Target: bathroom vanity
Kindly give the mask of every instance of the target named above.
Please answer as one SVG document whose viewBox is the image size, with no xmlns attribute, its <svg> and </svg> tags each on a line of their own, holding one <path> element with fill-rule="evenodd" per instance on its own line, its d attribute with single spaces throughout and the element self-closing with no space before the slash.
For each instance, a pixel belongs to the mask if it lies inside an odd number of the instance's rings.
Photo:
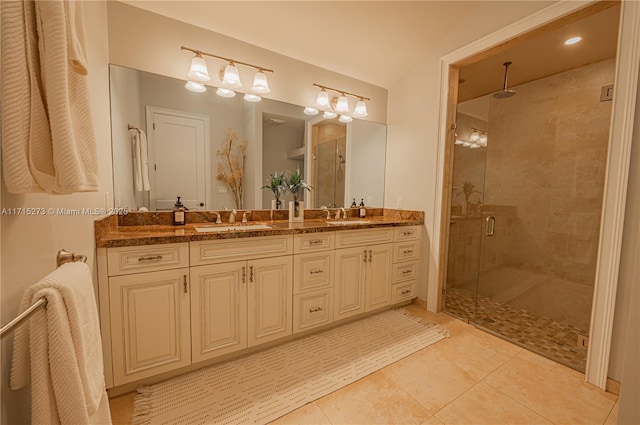
<svg viewBox="0 0 640 425">
<path fill-rule="evenodd" d="M 251 351 L 257 347 L 316 331 L 365 314 L 409 302 L 415 297 L 423 216 L 420 212 L 380 210 L 379 214 L 364 221 L 342 220 L 339 224 L 319 218 L 307 219 L 302 223 L 291 224 L 284 220 L 266 220 L 257 226 L 251 222 L 237 225 L 231 230 L 206 222 L 197 222 L 178 228 L 159 223 L 157 213 L 135 218 L 111 216 L 95 223 L 101 320 L 107 387 L 113 388 L 189 370 Z"/>
</svg>

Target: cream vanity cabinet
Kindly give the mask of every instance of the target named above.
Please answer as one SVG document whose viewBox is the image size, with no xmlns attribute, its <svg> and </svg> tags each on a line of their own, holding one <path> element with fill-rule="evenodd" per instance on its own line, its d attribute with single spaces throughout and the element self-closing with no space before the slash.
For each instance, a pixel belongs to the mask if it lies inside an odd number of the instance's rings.
<svg viewBox="0 0 640 425">
<path fill-rule="evenodd" d="M 393 256 L 393 243 L 394 229 L 390 227 L 375 229 L 338 231 L 336 235 L 335 266 L 335 293 L 334 320 L 339 320 L 389 305 L 391 301 L 391 272 Z"/>
<path fill-rule="evenodd" d="M 106 249 L 108 281 L 108 295 L 111 355 L 104 357 L 111 358 L 114 384 L 119 385 L 162 373 L 191 364 L 189 261 L 188 243 L 116 248 Z"/>
<path fill-rule="evenodd" d="M 421 235 L 421 226 L 407 226 L 394 228 L 394 244 L 393 257 L 391 295 L 391 303 L 393 304 L 409 300 L 415 298 L 419 267 Z"/>
<path fill-rule="evenodd" d="M 334 251 L 335 237 L 334 232 L 321 232 L 323 233 L 299 234 L 294 235 L 294 253 L 293 257 L 294 267 L 293 323 L 293 332 L 297 333 L 318 327 L 333 322 L 334 272 Z"/>
<path fill-rule="evenodd" d="M 194 362 L 211 358 L 285 337 L 292 333 L 292 307 L 291 303 L 293 287 L 292 235 L 190 242 L 192 294 L 191 300 L 192 354 Z"/>
</svg>

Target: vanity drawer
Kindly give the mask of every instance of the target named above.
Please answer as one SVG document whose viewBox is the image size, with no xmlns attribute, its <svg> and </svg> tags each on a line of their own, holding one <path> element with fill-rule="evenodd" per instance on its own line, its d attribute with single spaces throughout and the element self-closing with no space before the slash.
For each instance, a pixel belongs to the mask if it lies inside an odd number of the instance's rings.
<svg viewBox="0 0 640 425">
<path fill-rule="evenodd" d="M 393 264 L 392 269 L 392 279 L 393 283 L 406 281 L 408 280 L 417 279 L 418 275 L 418 261 L 413 261 L 409 262 L 404 262 Z"/>
<path fill-rule="evenodd" d="M 394 244 L 393 263 L 413 260 L 417 260 L 419 257 L 419 249 L 420 241 L 409 241 L 407 242 L 398 242 Z"/>
<path fill-rule="evenodd" d="M 333 320 L 333 289 L 327 289 L 303 294 L 294 295 L 293 304 L 293 333 L 301 332 L 313 328 L 331 323 Z"/>
<path fill-rule="evenodd" d="M 335 244 L 335 236 L 334 232 L 321 232 L 323 233 L 301 234 L 297 234 L 293 236 L 294 246 L 294 254 L 329 250 L 333 249 Z"/>
<path fill-rule="evenodd" d="M 402 226 L 395 228 L 394 235 L 394 241 L 399 242 L 401 241 L 416 240 L 420 239 L 421 231 L 421 226 Z"/>
<path fill-rule="evenodd" d="M 366 228 L 368 229 L 355 230 L 338 231 L 336 237 L 336 248 L 340 248 L 378 244 L 388 243 L 393 241 L 394 228 L 386 228 L 376 229 Z"/>
<path fill-rule="evenodd" d="M 391 304 L 397 303 L 415 298 L 415 294 L 417 283 L 414 279 L 414 281 L 405 282 L 392 285 Z"/>
<path fill-rule="evenodd" d="M 174 244 L 163 244 L 142 246 L 109 248 L 107 249 L 108 275 L 113 276 L 172 269 L 176 268 L 189 267 L 189 252 L 188 243 L 178 243 Z"/>
<path fill-rule="evenodd" d="M 294 294 L 333 286 L 334 251 L 325 251 L 323 252 L 294 255 Z"/>
<path fill-rule="evenodd" d="M 206 241 L 198 241 L 190 243 L 190 257 L 192 266 L 262 258 L 288 255 L 292 254 L 293 239 L 291 235 L 284 236 L 272 236 L 249 238 L 230 239 Z"/>
</svg>

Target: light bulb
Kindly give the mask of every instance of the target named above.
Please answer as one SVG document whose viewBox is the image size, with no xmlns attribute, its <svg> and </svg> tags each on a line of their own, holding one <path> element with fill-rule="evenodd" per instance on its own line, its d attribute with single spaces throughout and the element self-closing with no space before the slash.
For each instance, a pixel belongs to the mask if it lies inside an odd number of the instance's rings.
<svg viewBox="0 0 640 425">
<path fill-rule="evenodd" d="M 323 118 L 326 119 L 332 119 L 337 117 L 337 114 L 329 111 L 325 111 L 323 114 Z"/>
<path fill-rule="evenodd" d="M 219 96 L 228 98 L 233 97 L 236 95 L 235 91 L 223 88 L 218 88 L 216 92 L 217 95 Z"/>
<path fill-rule="evenodd" d="M 188 81 L 185 85 L 185 88 L 190 91 L 199 93 L 206 92 L 207 89 L 206 89 L 205 85 L 199 82 L 192 81 Z"/>
<path fill-rule="evenodd" d="M 305 107 L 304 112 L 304 114 L 309 115 L 317 115 L 319 112 L 319 110 L 311 107 Z"/>
<path fill-rule="evenodd" d="M 259 96 L 254 94 L 248 93 L 247 92 L 244 96 L 244 100 L 251 102 L 259 102 L 263 99 Z"/>
<path fill-rule="evenodd" d="M 354 121 L 353 120 L 353 118 L 347 115 L 340 115 L 339 121 L 342 122 L 346 123 Z"/>
<path fill-rule="evenodd" d="M 465 142 L 461 140 L 457 139 L 455 141 L 455 145 L 463 145 Z"/>
<path fill-rule="evenodd" d="M 225 88 L 236 89 L 242 87 L 242 83 L 241 83 L 238 70 L 231 61 L 224 69 L 223 73 L 222 84 Z"/>
<path fill-rule="evenodd" d="M 349 106 L 347 96 L 343 94 L 338 97 L 337 102 L 335 108 L 336 112 L 343 113 L 348 112 L 349 110 Z"/>
<path fill-rule="evenodd" d="M 366 117 L 368 114 L 366 104 L 362 99 L 356 103 L 353 115 L 357 117 Z"/>
<path fill-rule="evenodd" d="M 324 107 L 328 107 L 330 102 L 329 101 L 329 97 L 328 93 L 325 89 L 321 89 L 321 90 L 318 94 L 315 102 L 317 106 Z"/>
<path fill-rule="evenodd" d="M 270 91 L 266 75 L 260 70 L 255 74 L 254 79 L 253 85 L 251 90 L 256 93 L 260 93 L 262 94 L 271 92 Z"/>
<path fill-rule="evenodd" d="M 192 58 L 190 70 L 187 74 L 190 80 L 198 82 L 206 82 L 211 80 L 206 63 L 206 62 L 199 52 L 197 55 Z"/>
<path fill-rule="evenodd" d="M 469 140 L 471 142 L 477 142 L 480 138 L 480 134 L 479 132 L 474 130 L 470 135 Z"/>
</svg>

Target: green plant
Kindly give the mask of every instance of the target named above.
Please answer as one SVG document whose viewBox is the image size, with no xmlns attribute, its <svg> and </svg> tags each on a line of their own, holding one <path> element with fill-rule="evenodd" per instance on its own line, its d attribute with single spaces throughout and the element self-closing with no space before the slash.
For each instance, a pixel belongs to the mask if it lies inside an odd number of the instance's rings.
<svg viewBox="0 0 640 425">
<path fill-rule="evenodd" d="M 460 194 L 464 194 L 465 198 L 465 202 L 468 203 L 470 196 L 474 194 L 475 193 L 479 193 L 479 194 L 483 193 L 475 189 L 475 185 L 470 181 L 463 181 L 462 187 L 454 187 L 457 191 L 456 196 L 459 196 Z"/>
<path fill-rule="evenodd" d="M 274 174 L 270 174 L 270 178 L 266 179 L 269 184 L 261 187 L 261 189 L 267 189 L 272 191 L 274 195 L 276 202 L 276 209 L 279 209 L 282 202 L 279 197 L 288 189 L 285 185 L 285 181 L 284 176 L 276 171 Z"/>
<path fill-rule="evenodd" d="M 313 187 L 302 181 L 302 177 L 299 168 L 291 174 L 288 170 L 283 177 L 284 182 L 283 186 L 291 193 L 296 204 L 298 203 L 298 198 L 300 194 L 300 190 L 305 190 L 311 191 Z"/>
</svg>

